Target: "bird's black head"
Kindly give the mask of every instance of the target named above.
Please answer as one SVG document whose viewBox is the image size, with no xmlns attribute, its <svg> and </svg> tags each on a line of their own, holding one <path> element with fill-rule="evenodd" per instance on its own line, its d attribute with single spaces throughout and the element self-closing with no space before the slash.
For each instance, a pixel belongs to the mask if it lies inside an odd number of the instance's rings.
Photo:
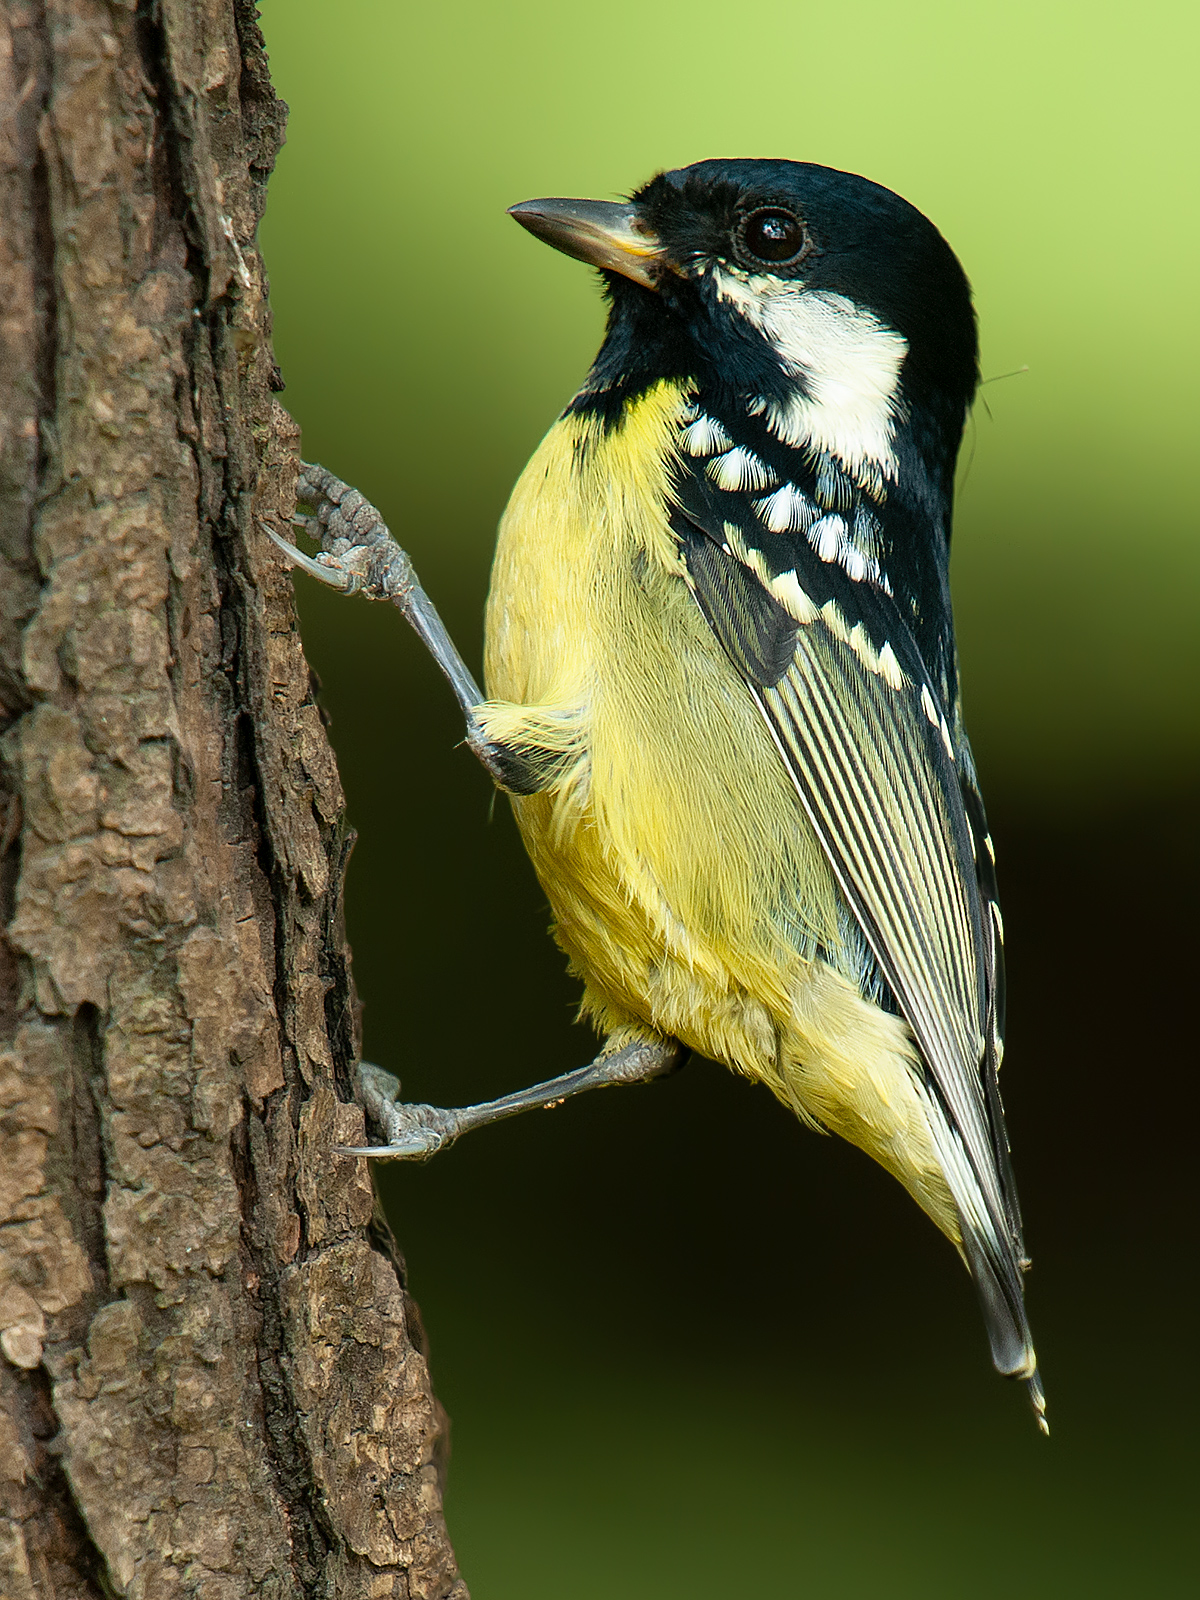
<svg viewBox="0 0 1200 1600">
<path fill-rule="evenodd" d="M 631 404 L 664 379 L 680 380 L 691 400 L 681 416 L 675 495 L 707 537 L 726 538 L 734 527 L 756 570 L 785 573 L 808 561 L 810 586 L 844 584 L 845 614 L 866 615 L 863 606 L 897 607 L 948 707 L 957 691 L 948 573 L 954 466 L 977 377 L 977 340 L 968 281 L 952 251 L 930 221 L 897 195 L 859 176 L 814 165 L 773 160 L 712 160 L 658 175 L 624 203 L 542 199 L 512 208 L 514 217 L 546 242 L 603 270 L 612 304 L 605 341 L 570 411 L 618 426 Z"/>
<path fill-rule="evenodd" d="M 859 176 L 811 164 L 774 160 L 710 160 L 656 176 L 626 202 L 536 201 L 512 208 L 515 218 L 548 243 L 603 268 L 612 302 L 608 334 L 577 406 L 615 419 L 628 401 L 663 377 L 689 378 L 768 418 L 787 441 L 830 448 L 835 457 L 878 448 L 880 431 L 904 429 L 932 474 L 941 480 L 951 469 L 977 379 L 977 341 L 968 281 L 951 249 L 929 220 L 896 194 Z"/>
</svg>

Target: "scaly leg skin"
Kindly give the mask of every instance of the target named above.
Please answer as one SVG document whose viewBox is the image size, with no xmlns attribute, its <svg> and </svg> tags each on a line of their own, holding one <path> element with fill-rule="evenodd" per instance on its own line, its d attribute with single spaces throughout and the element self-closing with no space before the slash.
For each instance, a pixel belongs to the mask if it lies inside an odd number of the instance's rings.
<svg viewBox="0 0 1200 1600">
<path fill-rule="evenodd" d="M 311 558 L 262 522 L 263 529 L 292 563 L 336 590 L 394 603 L 418 634 L 451 685 L 466 720 L 467 744 L 499 786 L 527 794 L 541 786 L 540 771 L 518 752 L 486 738 L 475 712 L 485 699 L 416 575 L 409 557 L 394 541 L 380 514 L 363 496 L 320 466 L 302 463 L 296 499 L 314 508 L 313 517 L 297 516 L 296 524 L 320 539 L 321 554 Z M 452 1144 L 464 1131 L 533 1109 L 549 1109 L 576 1094 L 598 1087 L 640 1082 L 669 1073 L 682 1064 L 685 1049 L 674 1039 L 610 1041 L 591 1064 L 530 1088 L 482 1104 L 454 1109 L 399 1102 L 400 1081 L 370 1062 L 359 1064 L 359 1087 L 369 1120 L 381 1130 L 385 1142 L 378 1146 L 343 1148 L 338 1152 L 384 1159 L 425 1159 Z"/>
<path fill-rule="evenodd" d="M 297 485 L 297 501 L 314 507 L 313 517 L 296 516 L 295 523 L 319 539 L 322 553 L 311 558 L 260 520 L 263 529 L 291 562 L 337 591 L 393 602 L 414 629 L 449 682 L 466 720 L 466 743 L 498 785 L 521 792 L 531 792 L 527 764 L 515 753 L 486 739 L 475 713 L 485 698 L 450 637 L 434 605 L 419 582 L 409 556 L 397 545 L 378 511 L 364 497 L 319 465 L 302 463 Z"/>
<path fill-rule="evenodd" d="M 675 1040 L 610 1042 L 593 1063 L 562 1076 L 491 1101 L 455 1109 L 399 1102 L 400 1084 L 396 1077 L 371 1063 L 361 1062 L 358 1069 L 360 1091 L 369 1120 L 380 1129 L 385 1142 L 379 1146 L 339 1147 L 337 1154 L 389 1159 L 426 1159 L 456 1141 L 464 1132 L 533 1109 L 552 1109 L 570 1097 L 594 1088 L 647 1081 L 672 1072 L 683 1063 L 684 1048 Z"/>
</svg>

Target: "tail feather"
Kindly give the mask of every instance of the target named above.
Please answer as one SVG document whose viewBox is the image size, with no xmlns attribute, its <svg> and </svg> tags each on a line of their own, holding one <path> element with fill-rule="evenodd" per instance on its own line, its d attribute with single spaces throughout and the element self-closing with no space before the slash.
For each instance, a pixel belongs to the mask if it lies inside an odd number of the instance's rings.
<svg viewBox="0 0 1200 1600">
<path fill-rule="evenodd" d="M 1045 1400 L 1024 1300 L 1023 1271 L 1027 1264 L 1015 1206 L 990 1204 L 962 1142 L 940 1103 L 930 1098 L 930 1121 L 940 1161 L 958 1212 L 962 1254 L 974 1283 L 987 1332 L 993 1364 L 1000 1373 L 1026 1382 L 1038 1426 L 1046 1433 Z M 1010 1177 L 1006 1190 L 1014 1192 Z"/>
<path fill-rule="evenodd" d="M 993 1240 L 984 1241 L 971 1223 L 962 1219 L 963 1252 L 975 1286 L 989 1341 L 993 1364 L 1000 1373 L 1027 1382 L 1030 1401 L 1039 1427 L 1045 1433 L 1050 1432 L 1045 1417 L 1045 1399 L 1030 1328 L 1024 1305 L 1020 1263 L 1014 1249 L 1002 1250 L 998 1261 Z"/>
<path fill-rule="evenodd" d="M 1014 1307 L 1012 1297 L 974 1229 L 968 1223 L 963 1228 L 963 1249 L 979 1300 L 988 1336 L 994 1366 L 1003 1375 L 1029 1379 L 1037 1365 L 1023 1304 Z"/>
</svg>

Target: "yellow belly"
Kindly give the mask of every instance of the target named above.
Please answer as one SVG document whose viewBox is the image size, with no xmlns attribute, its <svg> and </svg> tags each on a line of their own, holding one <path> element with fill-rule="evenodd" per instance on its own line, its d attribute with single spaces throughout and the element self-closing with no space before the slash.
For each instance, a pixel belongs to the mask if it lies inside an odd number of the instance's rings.
<svg viewBox="0 0 1200 1600">
<path fill-rule="evenodd" d="M 832 875 L 762 717 L 705 621 L 688 587 L 666 519 L 667 468 L 684 396 L 677 385 L 661 384 L 607 434 L 592 420 L 569 417 L 553 428 L 521 477 L 501 525 L 487 613 L 485 728 L 497 740 L 539 743 L 570 756 L 552 790 L 512 800 L 519 827 L 553 911 L 556 937 L 585 985 L 584 1009 L 606 1030 L 662 1033 L 763 1082 L 804 1115 L 850 1138 L 895 1172 L 953 1238 L 957 1228 L 913 1081 L 914 1052 L 903 1023 L 860 998 L 856 987 L 817 955 L 838 946 L 838 902 Z"/>
</svg>

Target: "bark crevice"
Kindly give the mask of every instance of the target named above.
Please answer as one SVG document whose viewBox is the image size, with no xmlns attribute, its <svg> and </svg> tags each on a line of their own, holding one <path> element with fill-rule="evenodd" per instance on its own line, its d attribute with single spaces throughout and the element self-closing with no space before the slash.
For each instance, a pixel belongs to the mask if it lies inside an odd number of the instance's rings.
<svg viewBox="0 0 1200 1600">
<path fill-rule="evenodd" d="M 290 581 L 257 523 L 291 516 L 299 435 L 277 403 L 265 272 L 254 242 L 286 110 L 274 97 L 253 7 L 244 0 L 18 0 L 0 16 L 0 732 L 0 1590 L 2 1596 L 384 1596 L 464 1600 L 441 1514 L 440 1485 L 446 1433 L 399 1255 L 372 1223 L 374 1197 L 363 1164 L 330 1153 L 362 1138 L 362 1116 L 350 1095 L 358 1021 L 342 919 L 342 876 L 353 835 L 296 627 Z"/>
<path fill-rule="evenodd" d="M 57 411 L 58 312 L 54 273 L 54 248 L 50 215 L 49 169 L 40 146 L 35 155 L 30 175 L 33 263 L 32 274 L 35 316 L 34 378 L 38 395 L 36 476 L 43 481 L 50 473 L 54 423 Z M 39 113 L 46 96 L 43 89 Z"/>
</svg>

